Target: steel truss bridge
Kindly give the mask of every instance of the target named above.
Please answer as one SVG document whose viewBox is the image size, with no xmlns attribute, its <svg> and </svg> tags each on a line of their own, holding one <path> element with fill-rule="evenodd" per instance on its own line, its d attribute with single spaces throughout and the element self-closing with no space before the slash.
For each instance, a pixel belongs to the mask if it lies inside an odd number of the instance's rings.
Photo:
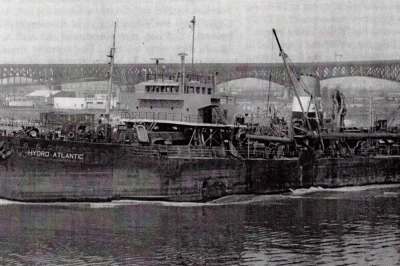
<svg viewBox="0 0 400 266">
<path fill-rule="evenodd" d="M 107 74 L 110 67 L 106 64 L 5 64 L 0 66 L 0 77 L 1 81 L 0 85 L 11 84 L 22 85 L 36 83 L 59 84 L 71 82 L 92 81 L 106 80 Z M 400 82 L 400 60 L 392 60 L 390 61 L 369 61 L 347 62 L 331 62 L 297 63 L 294 64 L 299 73 L 308 74 L 318 77 L 322 80 L 332 78 L 357 76 L 383 79 Z M 195 72 L 203 75 L 211 75 L 217 73 L 217 83 L 221 83 L 237 79 L 246 78 L 256 78 L 268 80 L 270 75 L 272 82 L 286 86 L 290 84 L 288 76 L 284 68 L 283 64 L 268 64 L 242 63 L 226 64 L 210 63 L 208 64 L 195 64 L 194 67 Z M 145 81 L 145 74 L 154 74 L 155 64 L 117 64 L 114 68 L 114 82 L 119 85 L 133 85 Z M 162 69 L 164 74 L 169 76 L 178 72 L 180 67 L 179 64 L 162 64 L 158 69 Z M 188 70 L 192 67 L 187 64 L 186 69 Z"/>
</svg>

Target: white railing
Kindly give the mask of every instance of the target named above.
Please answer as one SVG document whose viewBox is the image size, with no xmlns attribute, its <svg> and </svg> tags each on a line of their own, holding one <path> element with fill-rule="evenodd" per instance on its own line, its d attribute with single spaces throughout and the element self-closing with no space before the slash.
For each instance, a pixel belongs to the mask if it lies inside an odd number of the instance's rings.
<svg viewBox="0 0 400 266">
<path fill-rule="evenodd" d="M 156 112 L 124 112 L 120 115 L 122 119 L 147 119 L 157 121 L 155 120 L 159 120 L 176 121 L 181 122 L 202 123 L 203 121 L 203 116 L 199 115 L 177 114 L 178 113 Z M 218 116 L 213 116 L 211 121 L 217 121 L 221 118 Z"/>
<path fill-rule="evenodd" d="M 164 146 L 149 147 L 137 146 L 126 146 L 126 152 L 136 154 L 142 156 L 165 156 L 169 157 L 190 158 L 223 158 L 233 154 L 230 150 L 219 147 L 206 147 L 184 146 L 170 146 L 166 145 Z"/>
</svg>

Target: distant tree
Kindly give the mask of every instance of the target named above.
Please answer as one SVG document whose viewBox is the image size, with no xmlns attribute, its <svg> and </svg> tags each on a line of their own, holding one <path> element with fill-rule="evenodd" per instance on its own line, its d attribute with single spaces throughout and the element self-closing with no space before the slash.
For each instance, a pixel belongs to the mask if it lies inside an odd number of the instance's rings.
<svg viewBox="0 0 400 266">
<path fill-rule="evenodd" d="M 135 93 L 136 90 L 134 85 L 128 85 L 126 88 L 126 92 L 131 93 Z"/>
</svg>

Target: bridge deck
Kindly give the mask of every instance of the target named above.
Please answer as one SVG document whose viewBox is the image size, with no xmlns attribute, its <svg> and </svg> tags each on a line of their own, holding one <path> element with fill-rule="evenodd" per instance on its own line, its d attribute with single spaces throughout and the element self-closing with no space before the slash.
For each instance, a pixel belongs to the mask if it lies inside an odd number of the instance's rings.
<svg viewBox="0 0 400 266">
<path fill-rule="evenodd" d="M 0 68 L 1 85 L 12 83 L 13 84 L 52 83 L 54 84 L 78 81 L 97 80 L 105 80 L 108 69 L 108 64 L 15 64 L 2 64 Z M 357 76 L 377 78 L 400 82 L 400 60 L 394 60 L 392 61 L 365 61 L 343 62 L 328 62 L 296 63 L 294 64 L 300 73 L 309 74 L 319 77 L 321 80 L 331 78 Z M 271 74 L 272 82 L 284 85 L 289 85 L 289 80 L 283 64 L 243 63 L 229 63 L 225 64 L 213 63 L 207 63 L 203 64 L 195 64 L 194 67 L 197 73 L 208 74 L 212 74 L 218 72 L 217 81 L 221 83 L 226 81 L 249 77 L 267 80 Z M 116 64 L 114 71 L 115 75 L 114 79 L 116 84 L 123 85 L 130 85 L 137 84 L 144 81 L 146 74 L 152 74 L 154 71 L 154 64 Z M 169 75 L 179 72 L 179 64 L 164 64 L 164 73 Z"/>
</svg>

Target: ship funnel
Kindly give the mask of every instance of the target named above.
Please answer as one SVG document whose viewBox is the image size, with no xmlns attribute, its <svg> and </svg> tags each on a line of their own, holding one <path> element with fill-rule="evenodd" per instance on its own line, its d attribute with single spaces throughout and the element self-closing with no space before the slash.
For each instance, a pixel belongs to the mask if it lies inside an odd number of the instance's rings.
<svg viewBox="0 0 400 266">
<path fill-rule="evenodd" d="M 295 80 L 294 85 L 295 86 L 300 98 L 301 104 L 307 113 L 322 112 L 322 106 L 320 106 L 321 100 L 320 80 L 316 77 L 311 75 L 300 75 L 299 79 Z M 292 112 L 301 114 L 302 112 L 300 105 L 296 97 L 293 97 Z M 312 99 L 311 94 L 314 98 L 314 100 Z M 315 99 L 315 105 L 314 103 Z"/>
<path fill-rule="evenodd" d="M 320 84 L 320 79 L 312 75 L 303 75 L 303 74 L 299 76 L 299 78 L 294 81 L 294 86 L 296 86 L 296 88 L 300 96 L 310 96 L 311 93 L 315 97 L 321 97 Z"/>
<path fill-rule="evenodd" d="M 180 93 L 184 93 L 185 83 L 185 56 L 188 54 L 184 53 L 180 53 L 179 56 L 181 56 L 181 60 L 180 73 Z"/>
<path fill-rule="evenodd" d="M 323 122 L 323 109 L 321 95 L 320 85 L 320 81 L 317 77 L 310 75 L 300 75 L 298 79 L 294 80 L 294 85 L 298 93 L 299 98 L 293 96 L 292 107 L 292 118 L 299 118 L 303 117 L 303 111 L 301 107 L 303 107 L 304 111 L 308 118 L 312 128 L 318 128 L 317 124 L 321 126 Z M 315 123 L 310 120 L 315 120 Z"/>
</svg>

